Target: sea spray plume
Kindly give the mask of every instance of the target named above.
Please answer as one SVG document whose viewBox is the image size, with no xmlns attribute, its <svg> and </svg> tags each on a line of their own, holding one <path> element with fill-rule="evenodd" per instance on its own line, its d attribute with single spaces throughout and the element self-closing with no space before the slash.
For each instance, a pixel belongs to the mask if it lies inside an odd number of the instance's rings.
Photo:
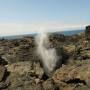
<svg viewBox="0 0 90 90">
<path fill-rule="evenodd" d="M 45 33 L 41 33 L 37 35 L 35 41 L 36 39 L 37 49 L 37 54 L 40 56 L 42 64 L 43 64 L 43 67 L 46 75 L 50 76 L 51 74 L 54 70 L 56 66 L 57 61 L 58 63 L 59 58 L 56 53 L 56 52 L 55 48 L 49 48 L 49 43 L 48 34 Z"/>
</svg>

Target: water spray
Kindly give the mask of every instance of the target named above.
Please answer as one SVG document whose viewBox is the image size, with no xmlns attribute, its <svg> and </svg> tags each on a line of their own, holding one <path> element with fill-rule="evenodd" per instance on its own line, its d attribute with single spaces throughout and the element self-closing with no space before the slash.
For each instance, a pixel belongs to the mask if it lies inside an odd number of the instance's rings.
<svg viewBox="0 0 90 90">
<path fill-rule="evenodd" d="M 55 48 L 51 48 L 49 47 L 50 43 L 48 37 L 49 37 L 47 33 L 41 33 L 37 35 L 35 39 L 36 40 L 37 48 L 37 53 L 39 56 L 43 65 L 44 71 L 47 76 L 51 76 L 51 75 L 55 69 L 57 63 L 59 59 L 59 57 L 56 52 Z"/>
</svg>

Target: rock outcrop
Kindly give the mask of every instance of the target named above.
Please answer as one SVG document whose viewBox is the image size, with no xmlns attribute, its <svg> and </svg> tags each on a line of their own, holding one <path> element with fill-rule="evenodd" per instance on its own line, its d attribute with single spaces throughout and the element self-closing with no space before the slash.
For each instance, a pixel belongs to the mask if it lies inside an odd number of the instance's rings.
<svg viewBox="0 0 90 90">
<path fill-rule="evenodd" d="M 86 28 L 85 35 L 87 40 L 90 40 L 90 26 L 87 26 Z"/>
<path fill-rule="evenodd" d="M 36 51 L 36 47 L 34 37 L 30 36 L 31 37 L 25 37 L 21 39 L 17 39 L 11 40 L 1 39 L 0 42 L 0 90 L 90 90 L 90 26 L 87 26 L 85 32 L 80 33 L 80 34 L 69 36 L 65 36 L 63 35 L 58 33 L 50 34 L 49 39 L 50 43 L 49 48 L 55 48 L 57 52 L 58 56 L 62 57 L 61 58 L 61 64 L 57 63 L 57 67 L 56 68 L 50 77 L 48 77 L 45 73 L 42 63 L 40 62 L 40 58 L 37 56 Z"/>
</svg>

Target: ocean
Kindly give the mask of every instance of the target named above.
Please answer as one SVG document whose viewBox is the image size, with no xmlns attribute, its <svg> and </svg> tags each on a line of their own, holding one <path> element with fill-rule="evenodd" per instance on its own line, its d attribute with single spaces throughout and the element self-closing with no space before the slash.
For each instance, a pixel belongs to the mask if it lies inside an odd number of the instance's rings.
<svg viewBox="0 0 90 90">
<path fill-rule="evenodd" d="M 85 31 L 86 30 L 73 30 L 71 31 L 65 31 L 61 32 L 62 34 L 70 36 L 73 35 L 78 34 Z"/>
<path fill-rule="evenodd" d="M 67 31 L 55 32 L 51 32 L 53 33 L 60 34 L 64 34 L 65 36 L 69 36 L 73 35 L 78 34 L 85 31 L 86 30 L 71 30 L 73 31 L 69 30 Z M 24 35 L 20 35 L 8 36 L 0 37 L 2 40 L 2 38 L 5 39 L 20 39 L 27 36 L 35 36 L 37 34 L 26 34 Z"/>
</svg>

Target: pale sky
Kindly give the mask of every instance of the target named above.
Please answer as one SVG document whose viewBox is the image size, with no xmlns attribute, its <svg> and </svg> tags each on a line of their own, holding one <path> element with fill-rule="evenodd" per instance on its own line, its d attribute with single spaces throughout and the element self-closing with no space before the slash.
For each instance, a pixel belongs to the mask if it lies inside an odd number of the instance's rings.
<svg viewBox="0 0 90 90">
<path fill-rule="evenodd" d="M 56 31 L 71 30 L 84 28 L 85 26 L 90 24 L 90 5 L 90 0 L 0 0 L 0 36 L 15 35 L 23 34 L 36 33 L 41 31 L 42 30 L 51 32 Z"/>
</svg>

